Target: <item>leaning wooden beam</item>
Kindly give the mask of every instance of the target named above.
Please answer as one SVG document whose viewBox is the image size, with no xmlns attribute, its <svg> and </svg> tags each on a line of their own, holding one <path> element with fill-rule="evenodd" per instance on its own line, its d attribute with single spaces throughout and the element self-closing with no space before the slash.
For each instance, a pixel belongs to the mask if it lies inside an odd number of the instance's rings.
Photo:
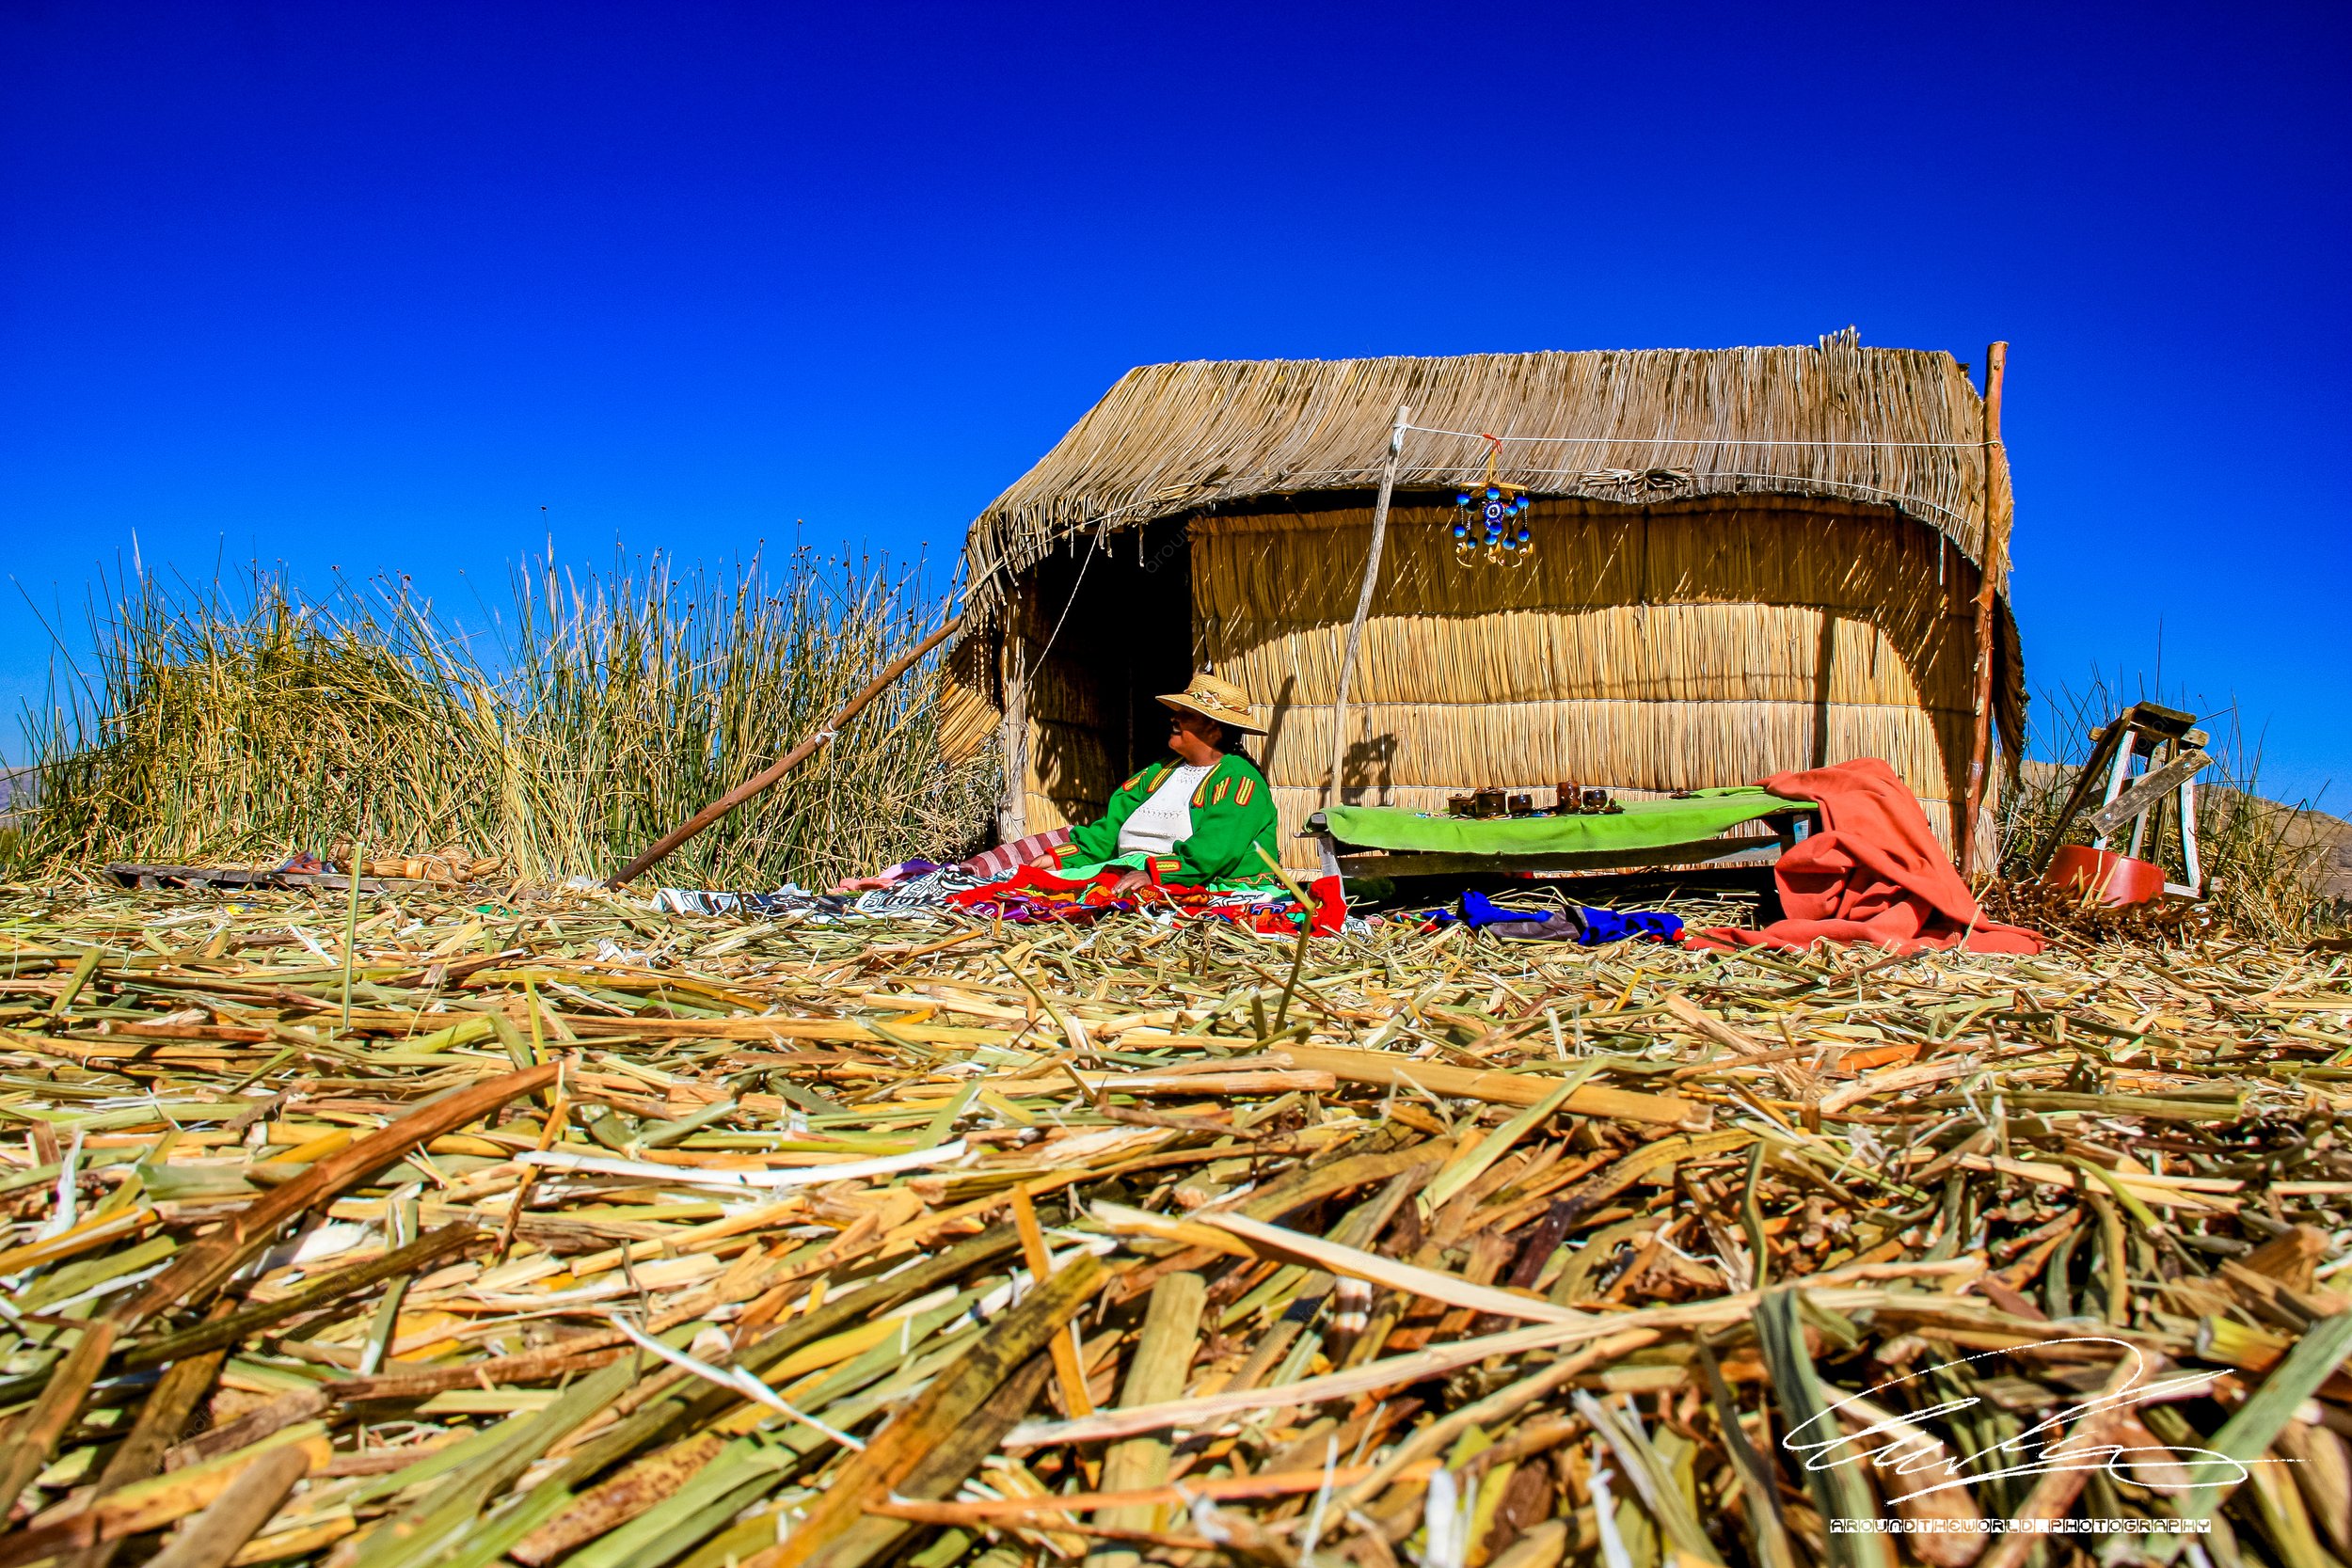
<svg viewBox="0 0 2352 1568">
<path fill-rule="evenodd" d="M 2105 838 L 2157 804 L 2167 795 L 2180 787 L 2213 762 L 2211 756 L 2201 749 L 2192 749 L 2137 780 L 2111 801 L 2085 820 L 2094 837 Z"/>
<path fill-rule="evenodd" d="M 610 879 L 607 885 L 617 890 L 636 879 L 693 837 L 771 786 L 832 740 L 861 711 L 961 626 L 962 617 L 953 615 L 917 645 L 890 663 L 829 719 L 824 726 L 766 768 L 705 807 L 666 834 Z"/>
<path fill-rule="evenodd" d="M 2001 505 L 1996 474 L 2004 469 L 2006 461 L 1999 432 L 2008 342 L 1996 341 L 1988 346 L 1983 418 L 1983 465 L 1984 529 L 1980 547 L 1980 581 L 1975 608 L 1976 666 L 1971 748 L 1963 816 L 1954 826 L 1955 857 L 1963 872 L 1983 868 L 1975 863 L 1990 847 L 1978 844 L 1976 831 L 1986 790 L 1993 721 L 1996 596 L 2003 575 L 2010 520 L 2008 508 Z"/>
</svg>

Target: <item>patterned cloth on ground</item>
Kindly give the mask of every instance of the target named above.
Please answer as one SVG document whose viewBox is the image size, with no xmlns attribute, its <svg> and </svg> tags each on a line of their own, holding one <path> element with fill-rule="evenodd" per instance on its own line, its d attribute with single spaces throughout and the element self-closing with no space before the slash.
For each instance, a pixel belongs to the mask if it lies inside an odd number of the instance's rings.
<svg viewBox="0 0 2352 1568">
<path fill-rule="evenodd" d="M 993 879 L 1009 875 L 1014 868 L 1071 841 L 1072 830 L 1066 826 L 1028 835 L 1013 842 L 982 852 L 961 863 L 962 869 Z"/>
<path fill-rule="evenodd" d="M 889 887 L 855 893 L 816 893 L 789 883 L 771 893 L 663 888 L 657 891 L 656 906 L 669 912 L 703 914 L 739 913 L 774 918 L 796 914 L 820 921 L 894 916 L 940 911 L 946 908 L 950 894 L 985 884 L 993 879 L 953 864 L 914 876 Z"/>
<path fill-rule="evenodd" d="M 959 863 L 910 876 L 886 887 L 859 892 L 816 893 L 790 883 L 771 893 L 661 888 L 655 906 L 673 913 L 743 914 L 775 919 L 796 915 L 818 923 L 956 911 L 1022 923 L 1044 920 L 1090 920 L 1107 913 L 1138 910 L 1164 918 L 1209 916 L 1234 920 L 1261 931 L 1295 931 L 1298 924 L 1298 906 L 1284 890 L 1255 885 L 1195 887 L 1158 884 L 1115 898 L 1108 890 L 1127 867 L 1112 862 L 1074 879 L 1039 870 L 1020 858 L 1006 875 L 974 870 L 976 863 L 1006 854 L 1036 855 L 1067 838 L 1067 830 L 1054 830 Z M 1319 906 L 1311 928 L 1320 935 L 1341 929 L 1346 913 L 1339 878 L 1316 879 L 1308 890 Z"/>
<path fill-rule="evenodd" d="M 977 914 L 1013 922 L 1088 921 L 1114 912 L 1137 911 L 1172 918 L 1209 917 L 1229 919 L 1264 932 L 1296 931 L 1301 919 L 1298 905 L 1286 891 L 1253 887 L 1228 888 L 1148 884 L 1120 895 L 1112 892 L 1123 870 L 1114 863 L 1083 878 L 1068 878 L 1024 864 L 1004 879 L 949 895 L 949 904 Z M 1346 911 L 1339 877 L 1326 877 L 1311 882 L 1306 890 L 1317 905 L 1310 929 L 1318 935 L 1342 930 Z"/>
</svg>

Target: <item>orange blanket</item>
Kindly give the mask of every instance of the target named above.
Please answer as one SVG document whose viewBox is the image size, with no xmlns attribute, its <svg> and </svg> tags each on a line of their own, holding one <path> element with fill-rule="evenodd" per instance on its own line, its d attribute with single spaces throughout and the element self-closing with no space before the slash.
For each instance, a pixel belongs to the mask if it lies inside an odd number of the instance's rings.
<svg viewBox="0 0 2352 1568">
<path fill-rule="evenodd" d="M 2038 954 L 2044 939 L 2031 929 L 1986 921 L 1968 887 L 1933 836 L 1914 795 L 1883 759 L 1862 758 L 1830 767 L 1779 774 L 1762 781 L 1763 787 L 1784 798 L 1820 802 L 1820 829 L 1781 857 L 1774 872 L 1786 918 L 1757 931 L 1721 927 L 1690 933 L 1689 945 L 1712 950 L 1762 946 L 1801 950 L 1817 941 L 1870 942 L 1900 954 L 1963 945 L 1974 953 Z"/>
</svg>

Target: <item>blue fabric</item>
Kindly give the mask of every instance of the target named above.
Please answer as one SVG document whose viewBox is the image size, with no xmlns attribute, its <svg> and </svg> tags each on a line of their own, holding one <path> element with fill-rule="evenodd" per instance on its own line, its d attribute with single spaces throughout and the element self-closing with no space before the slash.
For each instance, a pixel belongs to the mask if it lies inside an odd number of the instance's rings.
<svg viewBox="0 0 2352 1568">
<path fill-rule="evenodd" d="M 1680 939 L 1685 925 L 1680 917 L 1661 911 L 1622 911 L 1587 907 L 1584 911 L 1584 930 L 1580 940 L 1582 945 L 1597 945 L 1639 935 L 1661 942 L 1675 942 Z"/>
<path fill-rule="evenodd" d="M 1541 916 L 1528 911 L 1512 911 L 1499 907 L 1484 895 L 1471 889 L 1462 895 L 1463 917 L 1473 928 L 1506 921 L 1522 921 Z"/>
<path fill-rule="evenodd" d="M 1462 914 L 1457 917 L 1449 911 L 1430 911 L 1421 917 L 1436 927 L 1454 923 L 1458 918 L 1474 928 L 1496 927 L 1495 935 L 1510 938 L 1573 941 L 1581 945 L 1600 945 L 1636 936 L 1667 942 L 1680 941 L 1684 924 L 1680 917 L 1661 911 L 1624 911 L 1590 907 L 1574 907 L 1568 912 L 1513 910 L 1497 904 L 1476 890 L 1466 890 L 1461 899 Z"/>
</svg>

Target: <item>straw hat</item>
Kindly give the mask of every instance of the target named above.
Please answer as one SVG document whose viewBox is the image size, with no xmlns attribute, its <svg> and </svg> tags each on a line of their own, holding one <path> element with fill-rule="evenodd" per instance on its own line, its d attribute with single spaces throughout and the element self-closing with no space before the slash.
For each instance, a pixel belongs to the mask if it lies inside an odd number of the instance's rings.
<svg viewBox="0 0 2352 1568">
<path fill-rule="evenodd" d="M 1156 700 L 1171 708 L 1191 711 L 1245 733 L 1265 734 L 1265 727 L 1255 721 L 1248 693 L 1236 685 L 1204 671 L 1195 675 L 1184 693 L 1160 695 Z"/>
</svg>

